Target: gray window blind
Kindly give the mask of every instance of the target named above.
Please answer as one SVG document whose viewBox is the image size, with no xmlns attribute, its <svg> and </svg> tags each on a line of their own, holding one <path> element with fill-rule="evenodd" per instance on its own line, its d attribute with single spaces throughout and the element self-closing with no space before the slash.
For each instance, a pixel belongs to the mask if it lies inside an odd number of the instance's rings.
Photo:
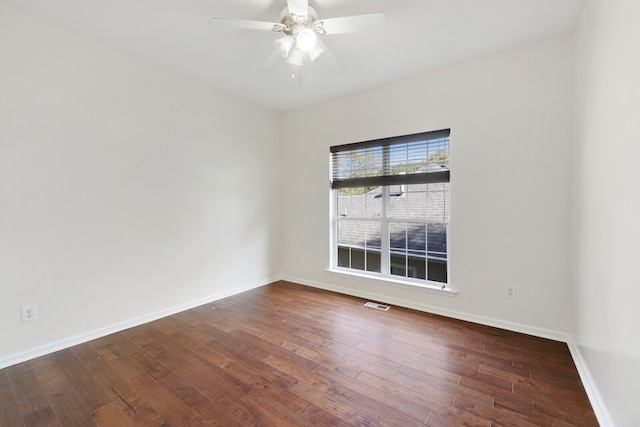
<svg viewBox="0 0 640 427">
<path fill-rule="evenodd" d="M 449 160 L 449 141 L 450 129 L 441 130 L 361 142 L 330 147 L 332 166 L 331 185 L 332 189 L 362 187 L 374 187 L 386 185 L 419 184 L 445 182 L 450 181 Z"/>
</svg>

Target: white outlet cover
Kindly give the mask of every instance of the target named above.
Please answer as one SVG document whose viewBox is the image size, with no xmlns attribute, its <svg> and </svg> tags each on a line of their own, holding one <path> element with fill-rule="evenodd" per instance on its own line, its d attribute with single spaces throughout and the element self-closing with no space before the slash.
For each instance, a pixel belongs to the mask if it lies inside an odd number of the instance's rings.
<svg viewBox="0 0 640 427">
<path fill-rule="evenodd" d="M 37 305 L 29 305 L 21 307 L 21 321 L 23 322 L 27 322 L 37 320 Z"/>
</svg>

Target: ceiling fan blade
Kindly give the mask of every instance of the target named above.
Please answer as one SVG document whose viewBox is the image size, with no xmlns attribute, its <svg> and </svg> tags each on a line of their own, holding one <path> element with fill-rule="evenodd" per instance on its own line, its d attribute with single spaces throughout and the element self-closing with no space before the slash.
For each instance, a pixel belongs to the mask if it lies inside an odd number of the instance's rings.
<svg viewBox="0 0 640 427">
<path fill-rule="evenodd" d="M 269 22 L 264 21 L 242 20 L 213 17 L 208 20 L 209 24 L 213 27 L 220 28 L 233 28 L 238 29 L 259 30 L 272 31 L 277 24 Z"/>
<path fill-rule="evenodd" d="M 303 16 L 308 16 L 308 0 L 287 0 L 287 4 L 288 12 L 296 15 Z"/>
<path fill-rule="evenodd" d="M 327 48 L 327 46 L 319 40 L 317 40 L 317 45 L 324 50 L 320 56 L 325 64 L 329 67 L 331 71 L 335 72 L 340 73 L 344 72 L 346 68 L 345 66 L 331 50 Z"/>
<path fill-rule="evenodd" d="M 257 70 L 259 74 L 264 75 L 271 73 L 277 64 L 282 58 L 280 54 L 277 49 L 274 49 L 270 55 L 266 58 Z"/>
<path fill-rule="evenodd" d="M 372 14 L 367 14 L 334 18 L 319 20 L 323 23 L 323 27 L 327 34 L 336 34 L 354 32 L 365 31 L 383 27 L 386 23 L 386 19 L 384 13 L 370 13 Z"/>
</svg>

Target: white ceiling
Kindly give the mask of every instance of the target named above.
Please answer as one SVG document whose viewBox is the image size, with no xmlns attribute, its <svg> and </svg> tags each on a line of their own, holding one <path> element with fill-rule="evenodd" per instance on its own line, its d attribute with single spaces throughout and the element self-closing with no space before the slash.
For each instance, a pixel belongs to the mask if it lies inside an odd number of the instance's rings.
<svg viewBox="0 0 640 427">
<path fill-rule="evenodd" d="M 347 67 L 343 73 L 329 72 L 319 60 L 302 70 L 302 81 L 300 85 L 293 81 L 283 62 L 265 77 L 255 71 L 273 49 L 272 41 L 282 34 L 258 31 L 211 28 L 206 21 L 212 16 L 277 22 L 287 0 L 2 0 L 2 2 L 166 66 L 204 82 L 222 91 L 236 95 L 257 104 L 281 111 L 316 103 L 508 49 L 572 32 L 584 0 L 309 0 L 321 19 L 374 12 L 384 12 L 388 23 L 384 29 L 363 33 L 325 35 L 322 40 Z"/>
</svg>

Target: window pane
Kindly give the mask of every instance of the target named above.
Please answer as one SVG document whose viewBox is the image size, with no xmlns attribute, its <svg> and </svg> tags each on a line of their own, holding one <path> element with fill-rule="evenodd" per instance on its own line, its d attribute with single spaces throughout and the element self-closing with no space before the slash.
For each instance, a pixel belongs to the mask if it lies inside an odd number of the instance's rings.
<svg viewBox="0 0 640 427">
<path fill-rule="evenodd" d="M 337 224 L 338 258 L 338 266 L 369 271 L 380 272 L 381 232 L 381 226 L 380 222 L 340 220 Z"/>
<path fill-rule="evenodd" d="M 417 252 L 426 252 L 426 245 L 427 237 L 426 230 L 427 224 L 422 223 L 389 222 L 390 240 L 390 248 L 406 251 Z"/>
<path fill-rule="evenodd" d="M 419 254 L 423 254 L 426 253 L 426 249 L 427 229 L 426 224 L 411 224 L 411 223 L 407 225 L 407 233 L 408 239 L 407 246 L 409 251 Z"/>
<path fill-rule="evenodd" d="M 382 216 L 382 187 L 359 187 L 357 188 L 346 188 L 337 190 L 337 199 L 336 203 L 337 209 L 337 216 L 342 217 L 379 218 Z"/>
<path fill-rule="evenodd" d="M 443 283 L 447 283 L 447 261 L 428 259 L 428 280 L 431 281 Z"/>
<path fill-rule="evenodd" d="M 336 226 L 336 235 L 338 250 L 338 266 L 350 268 L 351 266 L 351 221 L 337 221 Z"/>
<path fill-rule="evenodd" d="M 351 247 L 351 264 L 350 268 L 360 270 L 365 270 L 365 254 L 363 248 L 357 248 Z"/>
<path fill-rule="evenodd" d="M 449 185 L 448 181 L 443 183 L 426 184 L 426 198 L 427 212 L 426 219 L 433 221 L 439 221 L 448 222 L 449 216 Z"/>
<path fill-rule="evenodd" d="M 381 246 L 381 224 L 378 222 L 364 222 L 366 231 L 365 244 L 367 248 L 380 250 Z"/>
<path fill-rule="evenodd" d="M 428 280 L 444 283 L 447 283 L 447 225 L 443 223 L 429 223 L 427 226 L 427 239 L 428 261 Z"/>
<path fill-rule="evenodd" d="M 399 276 L 426 279 L 426 224 L 407 223 L 399 222 L 389 222 L 390 240 L 390 274 Z"/>
<path fill-rule="evenodd" d="M 390 186 L 389 199 L 389 214 L 390 218 L 405 219 L 426 219 L 427 213 L 427 195 L 426 190 L 427 184 L 418 184 L 414 185 Z"/>
<path fill-rule="evenodd" d="M 368 271 L 380 272 L 381 265 L 380 261 L 381 243 L 381 224 L 378 222 L 365 222 L 365 235 L 366 265 L 365 269 Z"/>
<path fill-rule="evenodd" d="M 351 221 L 338 221 L 336 225 L 337 229 L 337 242 L 339 247 L 347 247 L 351 246 Z"/>
<path fill-rule="evenodd" d="M 390 218 L 403 219 L 422 219 L 436 221 L 447 221 L 449 213 L 448 211 L 449 195 L 449 183 L 437 183 L 434 184 L 395 185 L 389 187 L 389 214 Z"/>
<path fill-rule="evenodd" d="M 426 279 L 426 260 L 424 255 L 420 256 L 406 252 L 392 252 L 390 255 L 390 275 L 422 279 Z"/>
<path fill-rule="evenodd" d="M 390 249 L 394 250 L 407 251 L 407 228 L 406 223 L 393 223 L 389 222 L 390 242 Z"/>
<path fill-rule="evenodd" d="M 427 250 L 430 257 L 446 259 L 447 257 L 447 225 L 442 223 L 429 223 L 427 227 Z"/>
<path fill-rule="evenodd" d="M 351 211 L 351 194 L 347 191 L 351 189 L 341 189 L 336 191 L 337 196 L 336 197 L 336 217 L 347 217 Z"/>
<path fill-rule="evenodd" d="M 337 265 L 340 267 L 350 268 L 351 262 L 351 252 L 349 247 L 342 246 L 338 246 L 337 261 Z"/>
</svg>

